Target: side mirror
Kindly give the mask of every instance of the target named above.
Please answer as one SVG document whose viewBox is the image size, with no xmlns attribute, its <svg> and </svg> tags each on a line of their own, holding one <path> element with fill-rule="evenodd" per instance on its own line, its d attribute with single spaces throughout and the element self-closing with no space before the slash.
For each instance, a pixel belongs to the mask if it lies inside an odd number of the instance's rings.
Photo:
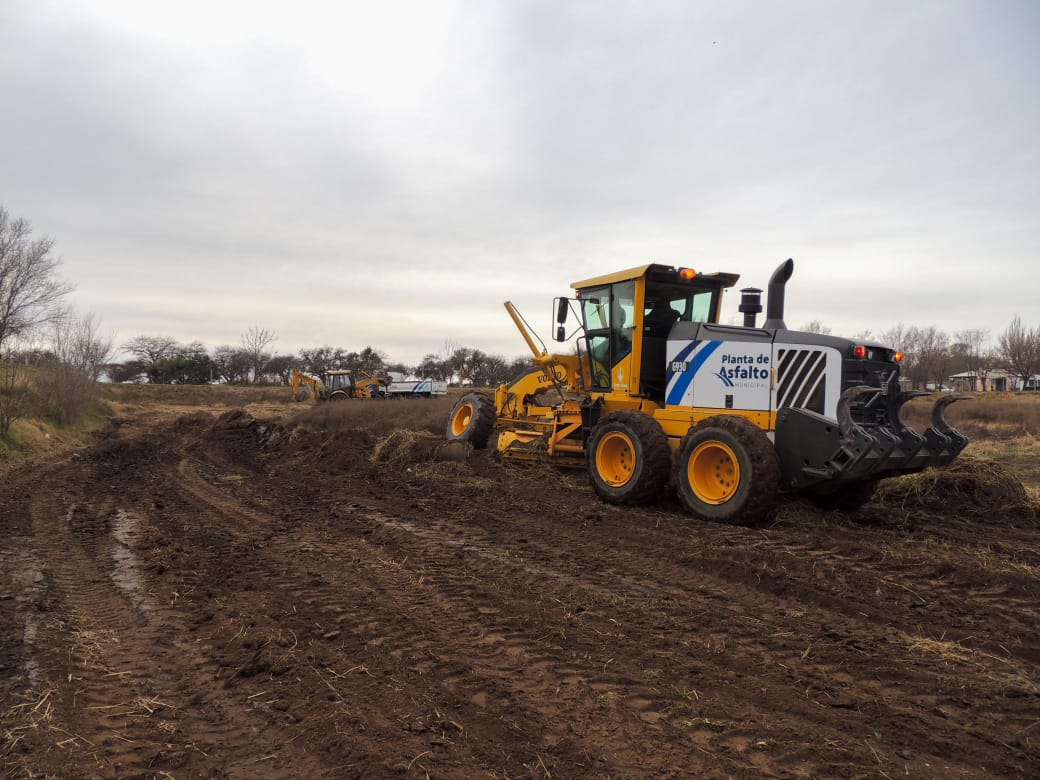
<svg viewBox="0 0 1040 780">
<path fill-rule="evenodd" d="M 563 325 L 567 319 L 569 311 L 569 299 L 562 297 L 557 298 L 557 307 L 556 322 Z"/>
<path fill-rule="evenodd" d="M 556 318 L 557 326 L 555 336 L 555 341 L 562 342 L 566 340 L 565 324 L 569 314 L 569 299 L 562 297 L 556 298 Z"/>
</svg>

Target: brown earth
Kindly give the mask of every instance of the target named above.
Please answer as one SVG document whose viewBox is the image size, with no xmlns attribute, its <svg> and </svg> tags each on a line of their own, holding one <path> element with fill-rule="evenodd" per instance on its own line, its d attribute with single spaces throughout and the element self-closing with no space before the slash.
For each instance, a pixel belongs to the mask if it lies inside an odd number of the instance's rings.
<svg viewBox="0 0 1040 780">
<path fill-rule="evenodd" d="M 306 412 L 276 406 L 127 415 L 103 426 L 87 445 L 0 471 L 0 766 L 8 777 L 154 778 L 727 778 L 731 777 L 980 778 L 1040 776 L 1040 540 L 1036 508 L 1017 485 L 984 478 L 999 466 L 969 459 L 959 471 L 886 490 L 857 513 L 822 512 L 801 501 L 785 501 L 765 526 L 741 528 L 692 521 L 672 498 L 642 510 L 600 504 L 581 473 L 503 464 L 489 454 L 439 448 L 448 401 L 357 402 Z"/>
</svg>

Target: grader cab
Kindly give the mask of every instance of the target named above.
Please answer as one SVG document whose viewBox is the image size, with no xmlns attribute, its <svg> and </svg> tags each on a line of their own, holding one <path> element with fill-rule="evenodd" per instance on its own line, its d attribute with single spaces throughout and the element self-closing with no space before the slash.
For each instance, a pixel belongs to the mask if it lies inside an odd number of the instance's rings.
<svg viewBox="0 0 1040 780">
<path fill-rule="evenodd" d="M 900 420 L 901 406 L 923 392 L 901 390 L 899 376 L 900 353 L 881 344 L 789 330 L 783 321 L 784 289 L 794 267 L 790 259 L 778 267 L 770 280 L 765 323 L 754 323 L 762 309 L 760 289 L 742 290 L 743 326 L 719 324 L 722 296 L 740 277 L 651 264 L 574 283 L 575 297 L 556 299 L 557 341 L 566 341 L 568 324 L 577 321 L 577 347 L 572 354 L 549 353 L 535 338 L 511 302 L 505 306 L 534 355 L 531 370 L 489 396 L 475 391 L 462 397 L 448 417 L 447 438 L 485 448 L 497 431 L 496 446 L 503 457 L 552 461 L 587 468 L 593 488 L 603 500 L 618 504 L 641 504 L 655 500 L 670 482 L 687 510 L 698 517 L 737 523 L 755 522 L 769 513 L 779 493 L 803 493 L 826 507 L 853 509 L 869 499 L 880 479 L 950 463 L 968 443 L 944 418 L 946 406 L 967 396 L 946 393 L 933 407 L 932 426 L 921 435 Z"/>
</svg>

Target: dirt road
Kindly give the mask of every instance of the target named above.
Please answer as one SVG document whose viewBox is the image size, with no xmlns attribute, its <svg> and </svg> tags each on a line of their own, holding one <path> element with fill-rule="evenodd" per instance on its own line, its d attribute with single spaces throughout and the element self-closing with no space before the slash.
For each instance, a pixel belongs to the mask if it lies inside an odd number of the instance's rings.
<svg viewBox="0 0 1040 780">
<path fill-rule="evenodd" d="M 458 461 L 430 459 L 445 412 L 436 402 L 402 401 L 393 408 L 412 428 L 389 437 L 331 420 L 260 419 L 244 412 L 127 418 L 105 426 L 88 446 L 3 473 L 0 488 L 0 766 L 9 777 L 300 778 L 715 778 L 744 777 L 983 778 L 1040 776 L 1040 532 L 1035 514 L 1002 496 L 881 496 L 856 514 L 824 513 L 800 502 L 786 502 L 768 525 L 750 529 L 691 522 L 673 501 L 639 511 L 598 502 L 581 474 L 507 466 L 480 452 Z"/>
</svg>

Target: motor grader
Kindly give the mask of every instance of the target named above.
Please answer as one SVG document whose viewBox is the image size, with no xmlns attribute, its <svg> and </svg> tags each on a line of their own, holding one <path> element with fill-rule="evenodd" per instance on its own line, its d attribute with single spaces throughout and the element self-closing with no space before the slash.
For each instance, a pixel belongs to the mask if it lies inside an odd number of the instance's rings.
<svg viewBox="0 0 1040 780">
<path fill-rule="evenodd" d="M 788 329 L 784 321 L 784 292 L 795 263 L 787 259 L 769 280 L 765 322 L 755 325 L 762 308 L 760 288 L 741 289 L 742 326 L 719 323 L 722 295 L 740 279 L 733 273 L 699 273 L 692 269 L 650 264 L 574 283 L 574 298 L 556 298 L 556 341 L 568 341 L 567 325 L 576 320 L 576 348 L 572 354 L 548 353 L 510 301 L 504 305 L 534 355 L 531 369 L 489 395 L 475 391 L 462 396 L 449 415 L 446 437 L 484 448 L 497 432 L 497 450 L 506 458 L 549 461 L 586 468 L 595 492 L 606 502 L 631 505 L 653 502 L 670 483 L 687 510 L 699 518 L 741 524 L 756 522 L 769 514 L 780 494 L 804 494 L 826 508 L 853 509 L 868 501 L 881 479 L 950 463 L 964 449 L 968 440 L 944 419 L 946 406 L 967 396 L 945 393 L 932 407 L 932 425 L 922 435 L 904 424 L 899 411 L 909 399 L 928 393 L 900 388 L 901 353 L 883 344 Z"/>
</svg>

